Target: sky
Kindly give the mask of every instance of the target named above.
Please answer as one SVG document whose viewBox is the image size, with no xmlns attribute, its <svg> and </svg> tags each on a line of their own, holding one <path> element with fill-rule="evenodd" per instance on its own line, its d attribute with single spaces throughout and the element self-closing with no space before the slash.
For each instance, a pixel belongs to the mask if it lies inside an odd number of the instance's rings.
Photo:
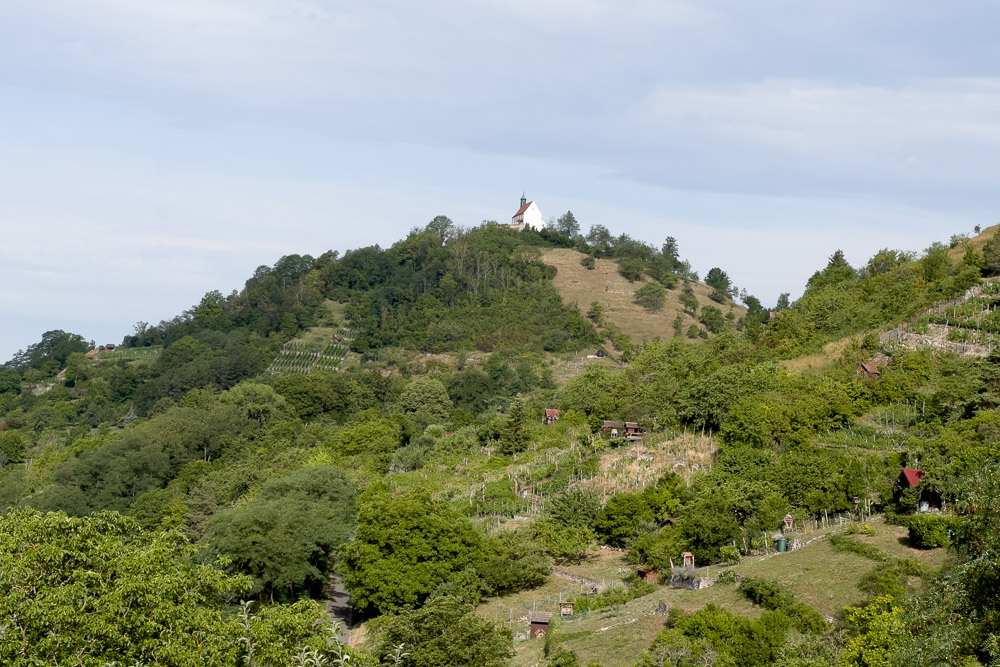
<svg viewBox="0 0 1000 667">
<path fill-rule="evenodd" d="M 177 316 L 211 290 L 239 290 L 259 265 L 272 265 L 282 256 L 391 244 L 442 213 L 464 227 L 512 217 L 523 191 L 549 219 L 571 210 L 585 230 L 596 223 L 657 245 L 670 235 L 701 276 L 716 265 L 768 305 L 782 292 L 800 295 L 808 278 L 839 247 L 856 266 L 885 246 L 919 252 L 932 243 L 996 223 L 1000 153 L 1000 4 L 994 2 L 741 0 L 434 0 L 343 2 L 336 0 L 34 0 L 0 7 L 0 362 L 55 328 L 78 333 L 90 341 L 118 343 L 140 321 L 154 323 Z"/>
</svg>

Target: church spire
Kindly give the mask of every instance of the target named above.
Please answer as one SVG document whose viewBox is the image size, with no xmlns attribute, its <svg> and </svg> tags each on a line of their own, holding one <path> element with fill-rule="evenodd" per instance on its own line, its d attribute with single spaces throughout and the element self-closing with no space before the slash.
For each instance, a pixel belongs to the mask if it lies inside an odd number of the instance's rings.
<svg viewBox="0 0 1000 667">
<path fill-rule="evenodd" d="M 520 202 L 521 207 L 523 208 L 527 202 L 524 192 L 522 192 L 522 196 Z"/>
</svg>

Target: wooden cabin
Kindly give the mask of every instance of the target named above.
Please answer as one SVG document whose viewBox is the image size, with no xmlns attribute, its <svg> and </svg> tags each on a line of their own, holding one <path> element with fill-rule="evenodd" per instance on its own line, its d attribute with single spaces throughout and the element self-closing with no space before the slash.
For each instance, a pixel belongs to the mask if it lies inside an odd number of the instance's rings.
<svg viewBox="0 0 1000 667">
<path fill-rule="evenodd" d="M 602 425 L 602 431 L 608 435 L 611 439 L 617 439 L 633 441 L 640 440 L 644 437 L 645 433 L 638 422 L 632 422 L 604 421 Z"/>
<path fill-rule="evenodd" d="M 903 468 L 895 483 L 895 495 L 897 502 L 903 491 L 912 488 L 918 488 L 921 481 L 926 472 L 918 469 Z M 928 489 L 918 489 L 916 512 L 924 512 L 932 510 L 941 510 L 943 506 L 943 499 L 940 493 L 936 491 Z"/>
<path fill-rule="evenodd" d="M 543 424 L 548 425 L 558 421 L 561 416 L 561 411 L 557 409 L 545 409 L 544 411 Z"/>
<path fill-rule="evenodd" d="M 539 638 L 543 638 L 548 634 L 549 626 L 553 613 L 549 612 L 543 612 L 533 611 L 529 613 L 529 637 L 532 639 Z"/>
<path fill-rule="evenodd" d="M 875 364 L 863 363 L 856 368 L 856 373 L 868 377 L 876 377 L 880 376 L 881 372 L 880 370 Z"/>
<path fill-rule="evenodd" d="M 644 431 L 637 422 L 630 422 L 626 421 L 624 424 L 624 438 L 627 440 L 640 440 L 644 437 L 645 433 Z"/>
</svg>

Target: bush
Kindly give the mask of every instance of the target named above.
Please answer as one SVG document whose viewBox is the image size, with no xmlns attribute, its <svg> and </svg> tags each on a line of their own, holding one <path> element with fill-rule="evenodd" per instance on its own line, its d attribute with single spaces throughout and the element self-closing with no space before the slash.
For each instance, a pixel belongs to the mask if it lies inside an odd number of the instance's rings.
<svg viewBox="0 0 1000 667">
<path fill-rule="evenodd" d="M 590 256 L 586 256 L 581 259 L 580 264 L 588 270 L 594 270 L 596 266 L 596 262 L 594 257 Z"/>
<path fill-rule="evenodd" d="M 831 535 L 829 538 L 832 550 L 839 553 L 852 553 L 877 562 L 886 562 L 890 557 L 874 546 L 862 543 L 850 538 L 839 535 Z"/>
<path fill-rule="evenodd" d="M 642 278 L 644 267 L 642 260 L 636 259 L 623 259 L 618 262 L 618 267 L 620 275 L 631 282 L 636 282 Z"/>
<path fill-rule="evenodd" d="M 721 311 L 713 306 L 707 305 L 701 308 L 701 321 L 710 332 L 715 333 L 720 333 L 725 327 L 725 319 Z"/>
<path fill-rule="evenodd" d="M 740 553 L 738 548 L 732 545 L 727 545 L 720 548 L 720 559 L 722 562 L 731 564 L 738 563 L 740 559 Z"/>
<path fill-rule="evenodd" d="M 810 606 L 796 601 L 793 594 L 776 582 L 765 579 L 746 577 L 740 585 L 739 590 L 747 599 L 769 610 L 782 612 L 790 618 L 795 626 L 800 632 L 812 634 L 820 634 L 826 630 L 827 624 L 820 614 Z"/>
<path fill-rule="evenodd" d="M 722 571 L 717 579 L 717 584 L 730 585 L 737 583 L 740 580 L 735 571 L 727 569 Z"/>
<path fill-rule="evenodd" d="M 953 517 L 938 515 L 913 515 L 907 521 L 908 535 L 911 545 L 920 549 L 928 549 L 947 546 L 951 543 L 950 536 L 951 531 L 955 525 L 955 521 Z"/>
<path fill-rule="evenodd" d="M 624 604 L 632 600 L 652 593 L 657 587 L 641 579 L 636 579 L 629 586 L 611 589 L 592 597 L 582 596 L 571 600 L 574 604 L 574 613 L 603 608 Z"/>
</svg>

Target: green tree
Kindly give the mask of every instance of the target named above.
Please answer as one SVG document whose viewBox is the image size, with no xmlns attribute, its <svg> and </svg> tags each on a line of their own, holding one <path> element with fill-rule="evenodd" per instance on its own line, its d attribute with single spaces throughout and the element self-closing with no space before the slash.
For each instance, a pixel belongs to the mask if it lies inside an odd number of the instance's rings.
<svg viewBox="0 0 1000 667">
<path fill-rule="evenodd" d="M 645 524 L 652 524 L 655 518 L 654 510 L 642 496 L 635 494 L 625 493 L 614 496 L 609 499 L 598 518 L 595 525 L 596 532 L 608 545 L 620 548 L 626 547 L 636 536 L 636 529 Z"/>
<path fill-rule="evenodd" d="M 704 281 L 707 285 L 725 293 L 728 292 L 731 284 L 731 280 L 724 270 L 718 267 L 713 267 L 706 275 Z"/>
<path fill-rule="evenodd" d="M 673 332 L 675 337 L 679 337 L 682 335 L 684 318 L 682 313 L 677 313 L 672 323 Z"/>
<path fill-rule="evenodd" d="M 303 468 L 287 476 L 268 480 L 251 502 L 233 509 L 221 511 L 213 517 L 206 540 L 215 553 L 232 558 L 232 569 L 254 577 L 254 593 L 263 593 L 286 602 L 304 594 L 318 595 L 327 583 L 331 559 L 339 545 L 348 539 L 354 521 L 355 497 L 353 486 L 342 472 L 330 466 Z"/>
<path fill-rule="evenodd" d="M 521 531 L 507 531 L 489 537 L 485 542 L 481 561 L 476 567 L 492 594 L 501 595 L 538 587 L 544 583 L 548 576 L 550 563 L 542 549 L 528 538 L 527 534 Z"/>
<path fill-rule="evenodd" d="M 634 296 L 634 302 L 651 312 L 657 312 L 666 304 L 667 291 L 658 283 L 651 282 L 644 285 L 635 291 Z"/>
<path fill-rule="evenodd" d="M 556 230 L 572 238 L 580 234 L 580 226 L 575 217 L 570 210 L 558 218 L 555 226 Z"/>
<path fill-rule="evenodd" d="M 586 237 L 586 241 L 592 252 L 597 256 L 603 256 L 610 250 L 614 242 L 614 238 L 606 227 L 598 224 L 591 227 Z"/>
<path fill-rule="evenodd" d="M 545 518 L 534 521 L 529 529 L 532 539 L 552 557 L 560 561 L 567 561 L 578 562 L 583 558 L 595 536 L 593 530 L 584 526 L 562 524 L 550 518 Z"/>
<path fill-rule="evenodd" d="M 360 614 L 387 613 L 422 604 L 435 588 L 458 573 L 480 562 L 482 555 L 482 537 L 467 519 L 456 514 L 446 503 L 432 500 L 426 492 L 412 491 L 394 498 L 383 492 L 375 492 L 361 501 L 355 540 L 340 547 L 341 572 L 355 611 Z"/>
<path fill-rule="evenodd" d="M 985 244 L 982 249 L 983 257 L 983 272 L 988 275 L 995 275 L 1000 273 L 1000 234 L 994 234 Z"/>
<path fill-rule="evenodd" d="M 297 373 L 282 376 L 275 380 L 274 388 L 294 409 L 296 414 L 305 421 L 331 411 L 342 412 L 347 406 L 348 399 L 346 395 L 350 388 L 337 376 L 332 376 L 322 373 L 314 373 L 307 375 Z"/>
<path fill-rule="evenodd" d="M 588 319 L 599 325 L 603 322 L 603 308 L 599 302 L 595 301 L 591 303 L 591 304 L 587 314 Z"/>
<path fill-rule="evenodd" d="M 220 403 L 237 406 L 244 413 L 247 418 L 262 424 L 272 419 L 279 419 L 286 414 L 286 400 L 270 386 L 250 381 L 245 381 L 220 395 Z"/>
<path fill-rule="evenodd" d="M 433 235 L 435 239 L 443 245 L 453 234 L 455 229 L 455 225 L 451 219 L 443 215 L 437 216 L 426 225 L 425 230 Z"/>
<path fill-rule="evenodd" d="M 708 331 L 716 334 L 721 333 L 725 326 L 725 318 L 720 310 L 713 306 L 707 305 L 702 307 L 700 320 L 705 326 Z"/>
<path fill-rule="evenodd" d="M 549 515 L 557 522 L 564 525 L 593 529 L 601 510 L 601 504 L 598 495 L 592 491 L 576 488 L 554 496 L 548 503 L 546 508 Z"/>
<path fill-rule="evenodd" d="M 0 519 L 0 588 L 6 592 L 0 599 L 0 612 L 7 628 L 0 646 L 0 661 L 7 665 L 78 664 L 156 664 L 181 666 L 216 665 L 231 667 L 247 664 L 249 650 L 254 651 L 254 664 L 290 664 L 298 648 L 318 650 L 324 645 L 318 629 L 312 625 L 322 616 L 318 607 L 308 602 L 289 607 L 261 607 L 242 618 L 232 615 L 226 607 L 249 590 L 249 577 L 229 577 L 215 565 L 200 564 L 200 552 L 178 532 L 143 533 L 134 521 L 108 512 L 85 518 L 72 518 L 60 513 L 43 514 L 30 510 L 16 510 Z"/>
<path fill-rule="evenodd" d="M 435 596 L 422 608 L 405 610 L 398 614 L 384 617 L 377 622 L 374 653 L 382 664 L 391 664 L 403 667 L 458 667 L 469 665 L 488 667 L 504 667 L 514 655 L 510 632 L 477 615 L 471 605 L 451 596 Z"/>
<path fill-rule="evenodd" d="M 441 381 L 433 377 L 425 376 L 413 381 L 404 388 L 400 398 L 400 405 L 405 413 L 413 415 L 423 419 L 429 423 L 445 421 L 449 416 L 453 408 L 447 389 Z"/>
<path fill-rule="evenodd" d="M 951 261 L 948 254 L 948 247 L 941 243 L 934 243 L 925 250 L 925 254 L 920 263 L 924 279 L 929 282 L 939 280 L 947 276 L 951 266 Z"/>
<path fill-rule="evenodd" d="M 619 274 L 631 282 L 636 282 L 642 278 L 644 271 L 644 264 L 642 260 L 635 258 L 626 258 L 618 261 L 618 266 Z"/>
<path fill-rule="evenodd" d="M 506 419 L 500 440 L 500 448 L 503 453 L 510 454 L 526 451 L 529 441 L 526 406 L 523 399 L 518 398 L 513 401 L 509 414 Z"/>
<path fill-rule="evenodd" d="M 21 375 L 15 370 L 2 370 L 0 373 L 0 394 L 10 393 L 11 394 L 20 394 L 21 388 Z"/>
<path fill-rule="evenodd" d="M 683 289 L 679 299 L 682 306 L 687 311 L 693 316 L 697 314 L 699 303 L 690 286 L 688 285 Z"/>
<path fill-rule="evenodd" d="M 5 465 L 9 463 L 17 463 L 23 460 L 27 444 L 26 439 L 20 430 L 13 430 L 0 431 L 0 465 Z"/>
<path fill-rule="evenodd" d="M 44 333 L 39 342 L 29 346 L 26 350 L 19 351 L 11 360 L 3 364 L 3 368 L 23 372 L 29 369 L 42 369 L 47 362 L 52 362 L 56 371 L 63 367 L 68 357 L 75 352 L 85 353 L 92 346 L 82 336 L 60 330 L 52 330 Z"/>
<path fill-rule="evenodd" d="M 864 608 L 848 607 L 844 610 L 845 618 L 857 627 L 859 634 L 847 643 L 839 658 L 839 664 L 847 666 L 874 666 L 895 664 L 891 659 L 896 645 L 905 631 L 904 621 L 901 617 L 901 609 L 893 603 L 892 596 L 877 596 Z"/>
</svg>

